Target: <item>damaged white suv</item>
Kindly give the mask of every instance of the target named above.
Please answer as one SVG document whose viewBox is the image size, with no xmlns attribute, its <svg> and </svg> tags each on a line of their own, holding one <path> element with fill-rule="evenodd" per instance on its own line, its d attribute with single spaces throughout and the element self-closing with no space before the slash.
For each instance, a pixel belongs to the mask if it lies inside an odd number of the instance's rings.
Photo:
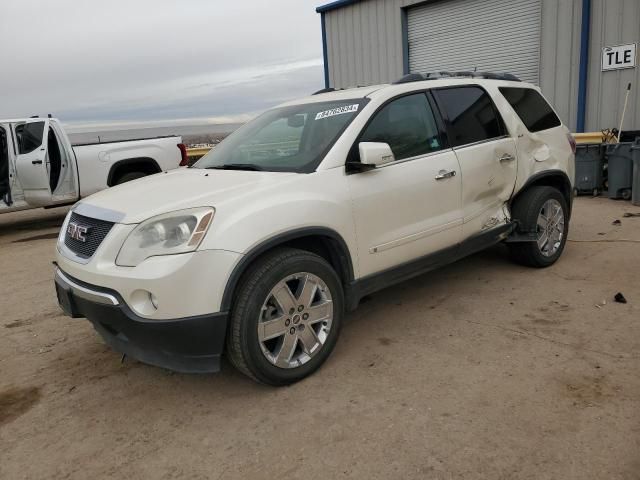
<svg viewBox="0 0 640 480">
<path fill-rule="evenodd" d="M 222 353 L 240 370 L 255 380 L 274 385 L 292 384 L 313 372 L 327 359 L 338 339 L 345 312 L 355 308 L 362 296 L 418 275 L 499 242 L 507 242 L 516 261 L 535 267 L 546 267 L 557 261 L 565 246 L 571 210 L 575 142 L 537 88 L 507 75 L 482 74 L 425 76 L 413 74 L 391 85 L 323 92 L 273 108 L 236 131 L 191 168 L 162 173 L 101 192 L 77 203 L 64 222 L 57 246 L 56 292 L 62 309 L 71 317 L 86 317 L 108 344 L 118 351 L 144 362 L 182 372 L 211 372 L 219 370 Z"/>
</svg>

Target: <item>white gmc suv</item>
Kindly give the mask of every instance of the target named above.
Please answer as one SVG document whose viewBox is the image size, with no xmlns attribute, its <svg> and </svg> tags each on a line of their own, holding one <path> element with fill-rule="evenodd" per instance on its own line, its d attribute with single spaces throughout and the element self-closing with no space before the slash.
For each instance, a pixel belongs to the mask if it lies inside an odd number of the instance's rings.
<svg viewBox="0 0 640 480">
<path fill-rule="evenodd" d="M 533 267 L 548 267 L 559 258 L 565 245 L 571 209 L 575 143 L 537 88 L 507 75 L 484 74 L 412 75 L 393 84 L 337 91 L 327 91 L 271 109 L 235 132 L 192 167 L 133 181 L 99 193 L 77 203 L 66 218 L 57 243 L 56 291 L 61 307 L 71 317 L 86 317 L 113 349 L 147 363 L 182 372 L 218 372 L 223 352 L 244 375 L 275 386 L 295 382 L 312 373 L 326 360 L 336 343 L 345 315 L 365 295 L 410 278 L 502 241 L 507 243 L 517 261 Z"/>
</svg>

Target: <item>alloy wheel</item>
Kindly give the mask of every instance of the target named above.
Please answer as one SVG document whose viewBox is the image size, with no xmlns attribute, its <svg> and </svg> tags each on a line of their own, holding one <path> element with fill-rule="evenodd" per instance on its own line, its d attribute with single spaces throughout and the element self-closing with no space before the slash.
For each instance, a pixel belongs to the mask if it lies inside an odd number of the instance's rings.
<svg viewBox="0 0 640 480">
<path fill-rule="evenodd" d="M 546 257 L 551 257 L 558 251 L 562 243 L 565 227 L 564 213 L 561 205 L 559 201 L 555 199 L 549 199 L 543 205 L 539 213 L 537 221 L 537 242 L 540 252 Z"/>
<path fill-rule="evenodd" d="M 306 272 L 300 272 L 288 276 L 276 284 L 269 293 L 262 306 L 258 323 L 258 338 L 262 352 L 269 362 L 280 368 L 295 368 L 304 364 L 320 352 L 327 339 L 333 323 L 333 304 L 330 291 L 325 282 L 316 275 Z"/>
</svg>

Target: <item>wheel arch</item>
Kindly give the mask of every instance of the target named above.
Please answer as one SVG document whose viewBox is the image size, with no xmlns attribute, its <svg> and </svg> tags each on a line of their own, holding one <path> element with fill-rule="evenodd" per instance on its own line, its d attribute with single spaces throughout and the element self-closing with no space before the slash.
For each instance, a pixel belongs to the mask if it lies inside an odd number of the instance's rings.
<svg viewBox="0 0 640 480">
<path fill-rule="evenodd" d="M 110 187 L 116 184 L 117 180 L 125 174 L 136 171 L 140 171 L 145 173 L 148 175 L 161 172 L 162 171 L 156 160 L 150 157 L 138 157 L 134 158 L 123 159 L 116 162 L 111 166 L 107 179 L 107 185 Z"/>
<path fill-rule="evenodd" d="M 511 199 L 509 203 L 510 210 L 520 196 L 526 191 L 532 187 L 537 186 L 549 186 L 555 188 L 561 192 L 567 203 L 569 211 L 569 219 L 571 215 L 573 198 L 572 191 L 572 184 L 567 174 L 561 170 L 546 170 L 532 175 L 527 181 Z"/>
<path fill-rule="evenodd" d="M 314 253 L 325 259 L 335 270 L 339 277 L 346 292 L 349 284 L 353 281 L 354 275 L 352 258 L 348 247 L 342 236 L 332 229 L 325 227 L 306 227 L 276 235 L 262 242 L 250 250 L 233 269 L 224 291 L 221 304 L 221 311 L 229 311 L 240 280 L 247 270 L 256 260 L 274 249 L 284 247 L 296 248 Z"/>
</svg>

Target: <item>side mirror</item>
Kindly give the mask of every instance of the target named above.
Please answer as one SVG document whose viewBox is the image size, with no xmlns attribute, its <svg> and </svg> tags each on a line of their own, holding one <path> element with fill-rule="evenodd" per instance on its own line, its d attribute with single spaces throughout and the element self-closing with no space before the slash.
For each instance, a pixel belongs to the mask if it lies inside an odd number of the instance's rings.
<svg viewBox="0 0 640 480">
<path fill-rule="evenodd" d="M 387 143 L 377 142 L 361 142 L 359 145 L 360 160 L 363 165 L 368 165 L 374 168 L 395 161 L 394 155 L 390 147 Z"/>
</svg>

